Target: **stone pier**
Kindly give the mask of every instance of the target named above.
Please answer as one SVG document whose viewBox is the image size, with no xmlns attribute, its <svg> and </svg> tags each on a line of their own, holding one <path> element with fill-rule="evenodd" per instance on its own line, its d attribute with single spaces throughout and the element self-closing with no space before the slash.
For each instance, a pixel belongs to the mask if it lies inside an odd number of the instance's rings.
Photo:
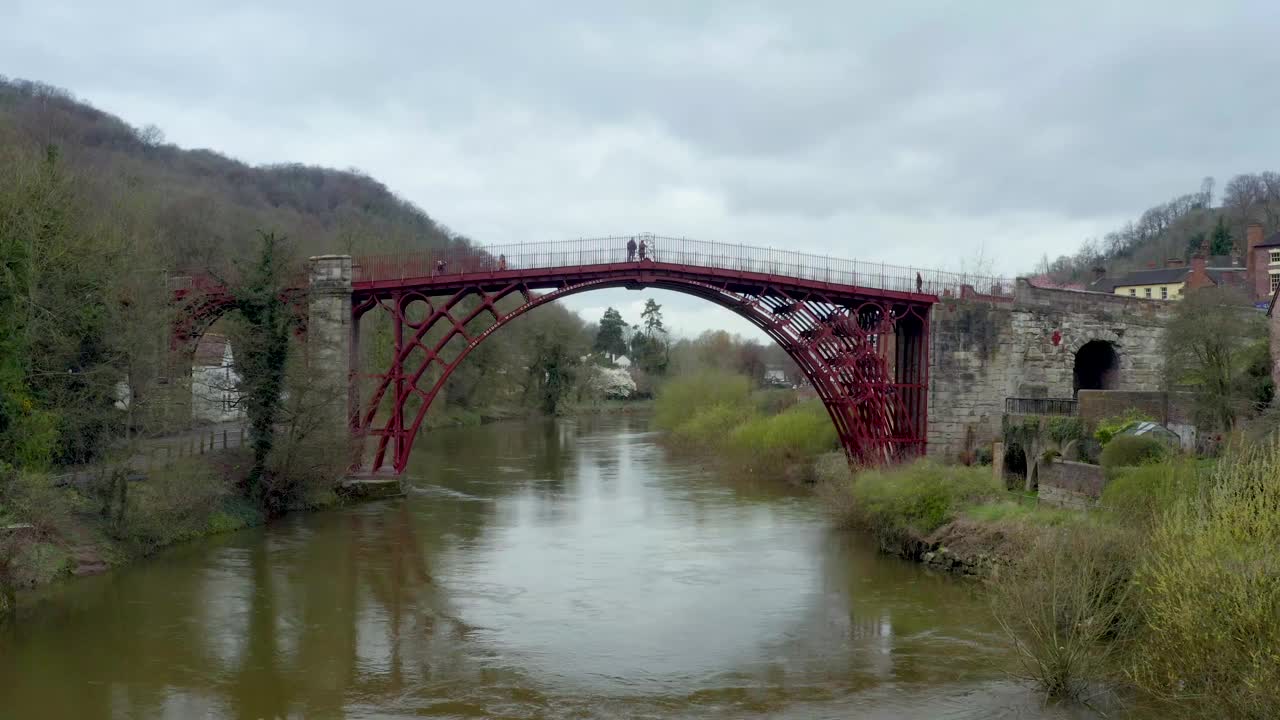
<svg viewBox="0 0 1280 720">
<path fill-rule="evenodd" d="M 332 422 L 346 434 L 352 415 L 358 408 L 354 384 L 350 382 L 352 373 L 357 366 L 355 355 L 355 335 L 352 317 L 352 258 L 348 255 L 323 255 L 310 258 L 307 333 L 307 362 L 312 378 L 328 399 L 324 404 L 324 412 L 332 414 Z"/>
</svg>

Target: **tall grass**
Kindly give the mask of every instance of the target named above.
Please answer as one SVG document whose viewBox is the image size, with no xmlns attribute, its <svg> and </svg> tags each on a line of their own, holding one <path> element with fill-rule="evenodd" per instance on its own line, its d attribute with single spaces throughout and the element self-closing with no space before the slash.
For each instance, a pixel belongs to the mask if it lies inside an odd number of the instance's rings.
<svg viewBox="0 0 1280 720">
<path fill-rule="evenodd" d="M 1160 515 L 1151 534 L 1148 553 L 1139 571 L 1141 612 L 1144 628 L 1135 652 L 1132 675 L 1137 684 L 1159 698 L 1176 701 L 1187 711 L 1204 716 L 1243 718 L 1280 718 L 1280 439 L 1274 438 L 1262 445 L 1244 448 L 1218 465 L 1205 492 L 1190 495 Z"/>
<path fill-rule="evenodd" d="M 728 436 L 726 444 L 730 457 L 735 464 L 758 470 L 777 470 L 797 463 L 808 462 L 822 453 L 831 451 L 839 447 L 837 434 L 829 415 L 820 401 L 810 400 L 792 406 L 775 415 L 757 416 L 737 426 Z"/>
<path fill-rule="evenodd" d="M 1021 561 L 988 581 L 995 616 L 1013 644 L 1022 676 L 1038 685 L 1048 697 L 1059 699 L 1082 699 L 1118 678 L 1123 671 L 1123 652 L 1134 624 L 1132 572 L 1133 551 L 1123 533 L 1074 523 L 1042 532 Z"/>
<path fill-rule="evenodd" d="M 661 388 L 655 401 L 654 416 L 655 426 L 672 432 L 689 421 L 697 414 L 710 411 L 717 408 L 746 410 L 750 406 L 751 383 L 746 377 L 722 372 L 708 371 L 673 379 Z"/>
<path fill-rule="evenodd" d="M 1184 458 L 1173 458 L 1160 463 L 1113 469 L 1100 499 L 1101 506 L 1110 513 L 1118 524 L 1147 526 L 1155 522 L 1161 514 L 1199 492 L 1208 482 L 1207 473 L 1196 461 Z"/>
<path fill-rule="evenodd" d="M 918 460 L 912 463 L 891 468 L 869 469 L 841 474 L 825 461 L 818 470 L 823 477 L 820 492 L 837 521 L 843 525 L 868 529 L 883 537 L 925 536 L 955 518 L 965 507 L 997 498 L 1004 494 L 1003 486 L 993 478 L 989 468 L 944 465 L 928 460 Z"/>
<path fill-rule="evenodd" d="M 795 392 L 773 390 L 753 391 L 751 382 L 743 376 L 720 372 L 708 371 L 696 375 L 674 379 L 662 387 L 655 401 L 654 425 L 667 431 L 670 439 L 677 446 L 719 452 L 736 469 L 753 472 L 781 472 L 792 466 L 809 463 L 820 454 L 838 448 L 837 433 L 821 401 L 814 400 L 796 403 Z"/>
</svg>

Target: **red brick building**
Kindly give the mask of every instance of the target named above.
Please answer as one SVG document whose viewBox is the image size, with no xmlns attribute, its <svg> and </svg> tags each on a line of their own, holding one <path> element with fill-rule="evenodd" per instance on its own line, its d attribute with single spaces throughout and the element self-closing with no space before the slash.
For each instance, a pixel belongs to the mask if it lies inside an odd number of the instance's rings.
<svg viewBox="0 0 1280 720">
<path fill-rule="evenodd" d="M 1280 231 L 1264 238 L 1262 225 L 1254 223 L 1248 226 L 1246 232 L 1246 266 L 1247 284 L 1251 294 L 1255 300 L 1265 300 L 1273 297 L 1280 285 Z"/>
</svg>

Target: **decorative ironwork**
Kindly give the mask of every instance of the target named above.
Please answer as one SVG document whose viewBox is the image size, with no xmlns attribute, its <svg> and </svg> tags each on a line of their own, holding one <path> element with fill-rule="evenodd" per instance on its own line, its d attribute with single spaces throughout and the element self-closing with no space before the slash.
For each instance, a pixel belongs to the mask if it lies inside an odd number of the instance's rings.
<svg viewBox="0 0 1280 720">
<path fill-rule="evenodd" d="M 868 274 L 861 286 L 840 282 L 854 266 L 831 260 L 831 270 L 796 261 L 817 257 L 785 252 L 731 254 L 702 251 L 738 247 L 688 241 L 670 249 L 661 239 L 641 236 L 646 242 L 646 260 L 626 260 L 625 238 L 591 241 L 462 250 L 424 255 L 357 259 L 353 303 L 353 331 L 358 338 L 360 321 L 368 312 L 385 312 L 392 324 L 392 359 L 384 372 L 369 375 L 374 384 L 366 402 L 353 394 L 351 428 L 356 437 L 370 441 L 367 470 L 403 472 L 427 413 L 455 369 L 490 335 L 529 310 L 572 294 L 609 287 L 653 287 L 693 294 L 732 310 L 766 333 L 796 361 L 826 406 L 850 462 L 875 465 L 924 453 L 927 429 L 929 310 L 937 296 L 917 291 L 914 272 L 885 266 L 883 273 Z M 943 286 L 935 273 L 928 288 Z"/>
</svg>

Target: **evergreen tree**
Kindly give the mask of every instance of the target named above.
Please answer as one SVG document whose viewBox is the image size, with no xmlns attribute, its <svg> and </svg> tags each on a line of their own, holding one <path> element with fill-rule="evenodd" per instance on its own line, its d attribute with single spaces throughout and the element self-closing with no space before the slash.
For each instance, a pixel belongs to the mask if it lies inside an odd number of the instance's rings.
<svg viewBox="0 0 1280 720">
<path fill-rule="evenodd" d="M 654 299 L 648 298 L 641 314 L 644 323 L 645 333 L 651 336 L 655 333 L 665 333 L 661 311 L 661 305 L 657 304 Z"/>
<path fill-rule="evenodd" d="M 297 322 L 285 296 L 286 284 L 285 260 L 280 254 L 282 239 L 270 233 L 262 233 L 258 257 L 254 265 L 244 270 L 244 281 L 230 287 L 234 306 L 243 324 L 243 349 L 236 353 L 235 362 L 241 381 L 241 395 L 250 424 L 250 437 L 254 458 L 252 467 L 244 482 L 246 494 L 271 515 L 283 512 L 282 498 L 272 491 L 266 472 L 267 462 L 275 441 L 275 427 L 281 415 L 290 334 Z"/>
<path fill-rule="evenodd" d="M 627 347 L 623 331 L 626 325 L 620 314 L 616 309 L 609 307 L 605 312 L 600 322 L 594 345 L 594 350 L 607 356 L 611 359 L 626 353 Z"/>
<path fill-rule="evenodd" d="M 1215 256 L 1230 255 L 1234 253 L 1234 242 L 1230 231 L 1226 225 L 1224 216 L 1220 214 L 1210 237 L 1210 254 Z"/>
</svg>

